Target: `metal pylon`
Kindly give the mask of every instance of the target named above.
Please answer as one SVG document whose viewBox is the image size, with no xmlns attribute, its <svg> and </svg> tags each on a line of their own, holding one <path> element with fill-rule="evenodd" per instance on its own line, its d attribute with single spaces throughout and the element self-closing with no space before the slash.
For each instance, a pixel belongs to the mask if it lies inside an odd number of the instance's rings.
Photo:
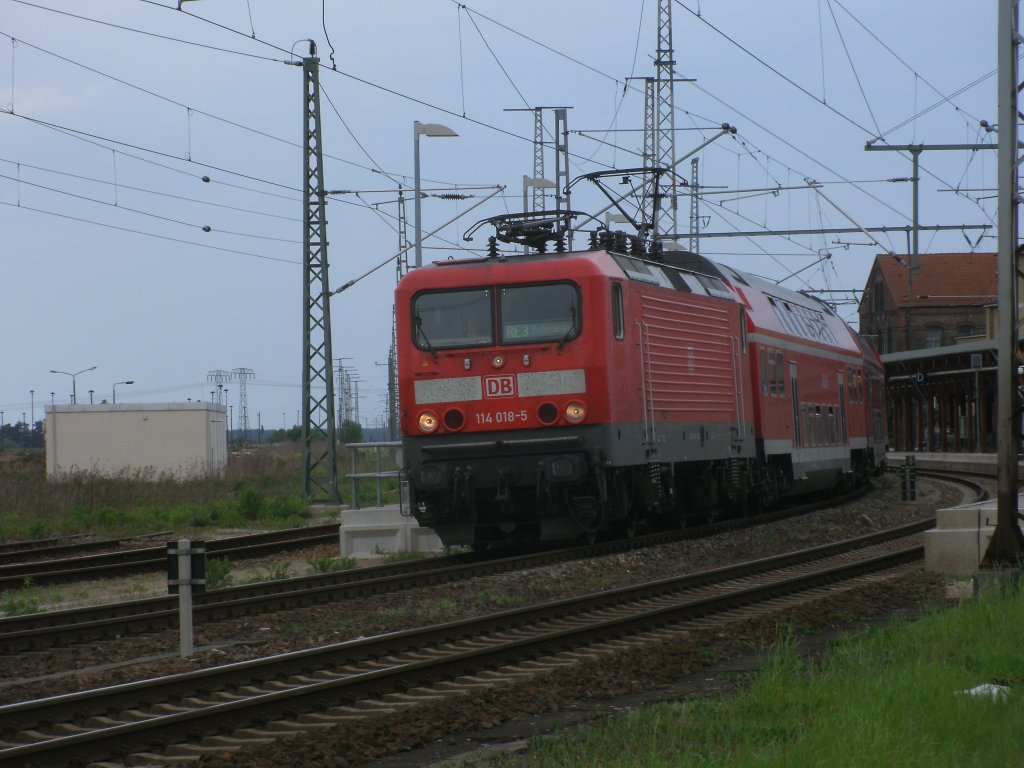
<svg viewBox="0 0 1024 768">
<path fill-rule="evenodd" d="M 690 200 L 690 227 L 689 250 L 694 253 L 699 253 L 700 216 L 699 211 L 699 158 L 694 157 L 691 161 Z"/>
<path fill-rule="evenodd" d="M 248 417 L 246 381 L 254 378 L 255 375 L 253 370 L 248 368 L 237 368 L 232 370 L 231 375 L 232 380 L 238 381 L 239 385 L 239 400 L 240 420 L 239 425 L 241 432 L 243 442 L 248 440 L 249 421 Z"/>
<path fill-rule="evenodd" d="M 304 208 L 303 307 L 303 409 L 302 432 L 303 454 L 303 493 L 308 501 L 339 502 L 337 480 L 335 411 L 333 384 L 327 248 L 326 198 L 324 192 L 320 111 L 319 64 L 314 43 L 310 40 L 310 56 L 303 59 L 304 89 L 304 175 L 303 196 Z"/>
<path fill-rule="evenodd" d="M 675 62 L 673 58 L 671 14 L 671 0 L 658 0 L 658 42 L 655 61 L 655 79 L 656 91 L 655 98 L 656 124 L 654 130 L 655 165 L 669 171 L 655 179 L 658 189 L 655 195 L 652 222 L 655 235 L 665 232 L 677 233 L 677 201 L 675 193 L 675 117 L 674 100 Z M 668 197 L 668 212 L 662 209 Z"/>
</svg>

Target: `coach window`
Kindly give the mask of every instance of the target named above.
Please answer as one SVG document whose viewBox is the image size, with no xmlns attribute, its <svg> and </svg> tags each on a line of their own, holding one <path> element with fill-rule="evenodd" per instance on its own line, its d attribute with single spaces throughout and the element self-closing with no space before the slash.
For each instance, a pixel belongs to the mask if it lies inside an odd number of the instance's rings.
<svg viewBox="0 0 1024 768">
<path fill-rule="evenodd" d="M 784 363 L 783 352 L 779 351 L 775 352 L 776 358 L 776 366 L 775 366 L 777 378 L 777 389 L 779 397 L 785 397 Z"/>
<path fill-rule="evenodd" d="M 766 362 L 766 350 L 761 347 L 759 355 L 759 365 L 762 395 L 765 396 L 768 394 L 768 384 Z"/>
<path fill-rule="evenodd" d="M 582 319 L 578 289 L 570 283 L 554 283 L 500 288 L 499 294 L 500 342 L 504 344 L 514 344 L 544 342 L 565 342 L 577 337 L 581 329 Z"/>
<path fill-rule="evenodd" d="M 621 283 L 612 283 L 612 303 L 613 325 L 614 337 L 619 340 L 624 339 L 624 312 L 622 287 Z"/>
<path fill-rule="evenodd" d="M 775 361 L 775 356 L 774 351 L 768 349 L 767 356 L 767 362 L 768 366 L 767 371 L 767 377 L 769 385 L 769 393 L 771 397 L 776 397 L 776 384 Z"/>
</svg>

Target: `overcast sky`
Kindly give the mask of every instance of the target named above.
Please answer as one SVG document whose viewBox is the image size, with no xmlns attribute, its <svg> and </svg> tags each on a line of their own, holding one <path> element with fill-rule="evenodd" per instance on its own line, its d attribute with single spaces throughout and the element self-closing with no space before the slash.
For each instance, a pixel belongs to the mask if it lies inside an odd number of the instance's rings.
<svg viewBox="0 0 1024 768">
<path fill-rule="evenodd" d="M 0 409 L 7 424 L 45 403 L 70 401 L 71 373 L 97 366 L 76 378 L 79 403 L 109 399 L 116 381 L 118 403 L 210 400 L 209 371 L 249 368 L 248 422 L 270 429 L 294 424 L 302 402 L 303 79 L 298 63 L 315 40 L 321 65 L 325 185 L 337 194 L 328 203 L 330 284 L 338 288 L 399 251 L 397 188 L 413 184 L 413 121 L 443 123 L 460 136 L 421 139 L 421 172 L 431 196 L 461 188 L 466 200 L 426 197 L 422 203 L 424 232 L 466 213 L 425 244 L 425 261 L 452 258 L 486 243 L 486 230 L 465 243 L 464 232 L 483 217 L 522 210 L 522 177 L 533 172 L 533 114 L 512 109 L 568 106 L 570 176 L 642 165 L 643 83 L 635 79 L 654 75 L 657 0 L 472 0 L 398 0 L 360 3 L 248 0 L 165 0 L 0 0 Z M 865 145 L 996 144 L 978 123 L 996 121 L 996 1 L 685 0 L 672 5 L 676 77 L 677 157 L 712 138 L 723 122 L 738 130 L 700 150 L 701 228 L 705 234 L 815 228 L 906 226 L 911 222 L 911 160 L 905 151 L 865 152 Z M 861 289 L 875 254 L 910 248 L 904 233 L 876 235 L 881 247 L 861 233 L 701 239 L 702 254 L 805 291 Z M 361 420 L 372 425 L 384 411 L 395 270 L 390 264 L 331 299 L 334 356 L 359 375 Z M 931 151 L 921 152 L 920 218 L 922 225 L 994 225 L 995 151 Z M 921 233 L 922 253 L 995 249 L 994 229 Z M 573 186 L 572 208 L 597 212 L 605 200 L 589 181 Z M 227 383 L 236 428 L 240 421 L 237 383 Z M 680 198 L 679 227 L 688 233 L 690 199 Z M 554 178 L 554 156 L 548 148 L 544 175 Z M 500 184 L 506 190 L 466 214 Z M 415 223 L 410 195 L 408 239 Z M 839 310 L 855 321 L 854 305 Z M 804 181 L 822 182 L 821 195 Z"/>
</svg>

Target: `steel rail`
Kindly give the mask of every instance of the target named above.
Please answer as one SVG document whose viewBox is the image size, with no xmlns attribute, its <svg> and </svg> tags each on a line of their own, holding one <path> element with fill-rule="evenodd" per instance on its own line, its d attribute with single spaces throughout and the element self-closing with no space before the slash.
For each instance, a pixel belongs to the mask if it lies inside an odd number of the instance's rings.
<svg viewBox="0 0 1024 768">
<path fill-rule="evenodd" d="M 0 716 L 5 738 L 43 738 L 35 743 L 4 742 L 0 747 L 0 764 L 57 764 L 70 757 L 95 759 L 147 748 L 153 743 L 195 738 L 197 733 L 211 731 L 225 718 L 233 723 L 288 717 L 302 710 L 327 708 L 397 688 L 417 686 L 458 675 L 678 623 L 684 620 L 750 605 L 920 559 L 924 550 L 919 543 L 849 562 L 849 553 L 921 531 L 919 523 L 848 541 L 677 578 L 419 630 L 413 630 L 189 673 L 0 707 Z M 698 594 L 668 601 L 664 596 L 715 584 L 721 589 L 733 581 L 724 594 Z M 48 729 L 39 723 L 81 722 L 92 715 L 94 727 L 108 722 L 109 727 L 84 730 L 84 726 L 70 725 Z M 182 702 L 145 713 L 137 710 L 139 701 L 152 702 L 171 698 Z M 204 700 L 194 698 L 197 692 L 217 689 L 230 686 L 232 692 Z M 773 573 L 764 583 L 734 585 L 737 579 Z M 102 717 L 125 707 L 134 723 Z M 812 572 L 806 567 L 809 562 L 825 560 L 825 567 Z M 322 669 L 326 679 L 310 678 L 312 669 Z M 302 675 L 298 680 L 283 683 L 281 676 Z M 517 629 L 512 639 L 495 634 Z M 829 558 L 845 558 L 847 562 L 828 562 Z M 254 687 L 274 680 L 267 689 Z"/>
<path fill-rule="evenodd" d="M 33 585 L 45 585 L 92 577 L 107 577 L 115 573 L 163 570 L 166 566 L 166 547 L 160 546 L 116 551 L 63 559 L 0 565 L 0 590 L 22 587 L 27 577 Z M 338 536 L 338 524 L 318 526 L 237 536 L 211 540 L 206 543 L 207 556 L 229 556 L 248 557 L 274 551 L 336 540 Z"/>
<path fill-rule="evenodd" d="M 465 554 L 271 581 L 194 594 L 194 616 L 203 621 L 298 607 L 465 580 L 476 577 L 545 566 L 571 560 L 620 553 L 639 548 L 710 536 L 740 527 L 765 524 L 822 508 L 823 502 L 818 500 L 750 518 L 739 518 L 686 529 L 666 531 L 628 538 L 499 558 Z M 0 655 L 87 641 L 110 636 L 163 630 L 178 626 L 177 597 L 155 597 L 131 601 L 9 617 L 0 619 Z M 860 497 L 867 489 L 860 489 L 841 499 L 829 499 L 828 504 L 845 502 Z"/>
</svg>

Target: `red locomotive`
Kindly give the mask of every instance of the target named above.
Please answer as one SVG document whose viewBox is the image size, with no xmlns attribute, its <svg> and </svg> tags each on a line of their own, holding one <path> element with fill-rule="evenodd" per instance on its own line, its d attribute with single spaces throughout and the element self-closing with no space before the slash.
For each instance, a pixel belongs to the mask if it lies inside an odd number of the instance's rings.
<svg viewBox="0 0 1024 768">
<path fill-rule="evenodd" d="M 875 353 L 828 306 L 815 299 L 680 250 L 645 255 L 624 239 L 604 232 L 584 251 L 492 257 L 435 263 L 407 274 L 396 289 L 399 389 L 404 458 L 412 511 L 421 525 L 433 528 L 446 545 L 490 546 L 497 543 L 570 540 L 616 529 L 632 533 L 643 524 L 755 511 L 785 495 L 856 481 L 884 462 L 883 370 Z"/>
</svg>

